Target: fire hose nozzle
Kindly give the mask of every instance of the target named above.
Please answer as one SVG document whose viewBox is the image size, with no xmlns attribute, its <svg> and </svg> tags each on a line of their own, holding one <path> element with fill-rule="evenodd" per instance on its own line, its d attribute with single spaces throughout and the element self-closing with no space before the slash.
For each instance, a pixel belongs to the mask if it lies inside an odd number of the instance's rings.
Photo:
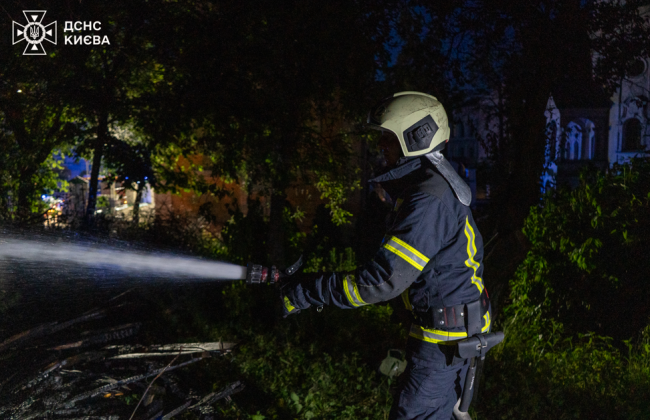
<svg viewBox="0 0 650 420">
<path fill-rule="evenodd" d="M 280 273 L 278 269 L 274 266 L 270 268 L 260 265 L 249 262 L 247 266 L 246 284 L 275 283 L 279 281 L 280 277 Z"/>
</svg>

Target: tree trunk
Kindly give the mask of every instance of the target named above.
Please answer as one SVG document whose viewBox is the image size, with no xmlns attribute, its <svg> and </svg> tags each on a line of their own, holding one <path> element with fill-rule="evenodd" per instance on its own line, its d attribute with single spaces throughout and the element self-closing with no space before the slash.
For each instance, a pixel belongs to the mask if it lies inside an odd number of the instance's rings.
<svg viewBox="0 0 650 420">
<path fill-rule="evenodd" d="M 97 131 L 97 137 L 94 146 L 94 151 L 90 182 L 89 184 L 88 203 L 86 211 L 86 221 L 88 226 L 92 225 L 95 214 L 98 189 L 98 180 L 104 146 L 109 140 L 108 127 L 108 115 L 104 115 L 100 116 Z"/>
<path fill-rule="evenodd" d="M 33 194 L 32 176 L 33 172 L 30 168 L 23 168 L 19 177 L 18 189 L 17 190 L 16 213 L 15 213 L 20 221 L 27 221 L 31 215 L 31 204 L 30 199 Z"/>
<path fill-rule="evenodd" d="M 134 226 L 138 226 L 139 222 L 139 217 L 140 203 L 142 199 L 142 195 L 145 187 L 145 182 L 143 181 L 137 185 L 135 201 L 133 205 L 132 222 Z"/>
<path fill-rule="evenodd" d="M 274 190 L 271 196 L 269 224 L 267 249 L 271 263 L 277 265 L 285 265 L 285 255 L 284 248 L 285 236 L 283 222 L 283 214 L 286 203 L 286 196 L 283 190 Z"/>
</svg>

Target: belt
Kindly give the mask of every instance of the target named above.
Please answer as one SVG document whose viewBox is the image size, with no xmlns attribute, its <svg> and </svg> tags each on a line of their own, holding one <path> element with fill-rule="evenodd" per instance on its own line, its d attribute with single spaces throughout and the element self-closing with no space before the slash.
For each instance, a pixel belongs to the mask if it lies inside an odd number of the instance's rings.
<svg viewBox="0 0 650 420">
<path fill-rule="evenodd" d="M 470 303 L 446 307 L 431 307 L 425 312 L 412 311 L 414 322 L 425 329 L 452 328 L 462 327 L 466 329 L 475 322 L 470 322 L 470 320 L 478 320 L 479 324 L 484 324 L 473 335 L 482 331 L 485 327 L 489 327 L 490 322 L 488 313 L 490 304 L 488 295 L 485 288 L 481 294 L 478 300 Z M 485 322 L 481 322 L 483 318 Z M 477 309 L 479 313 L 476 313 Z"/>
</svg>

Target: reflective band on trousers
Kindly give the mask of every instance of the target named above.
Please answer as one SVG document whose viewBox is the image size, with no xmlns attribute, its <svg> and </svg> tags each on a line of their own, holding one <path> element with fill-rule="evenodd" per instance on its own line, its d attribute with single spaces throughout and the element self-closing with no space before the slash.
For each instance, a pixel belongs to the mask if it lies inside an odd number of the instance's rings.
<svg viewBox="0 0 650 420">
<path fill-rule="evenodd" d="M 475 235 L 474 231 L 469 222 L 468 217 L 466 217 L 466 223 L 464 231 L 468 241 L 467 246 L 468 259 L 464 262 L 466 266 L 473 269 L 473 272 L 471 280 L 472 284 L 476 285 L 476 286 L 481 294 L 484 288 L 483 283 L 481 278 L 477 276 L 477 271 L 480 266 L 479 263 L 474 260 L 474 256 L 476 255 L 477 251 L 475 243 Z"/>
<path fill-rule="evenodd" d="M 411 325 L 409 336 L 431 343 L 441 343 L 458 340 L 468 337 L 466 332 L 450 332 L 433 329 L 427 329 L 415 324 Z"/>
<path fill-rule="evenodd" d="M 343 288 L 348 299 L 351 304 L 356 307 L 368 304 L 362 300 L 359 293 L 358 287 L 350 275 L 346 275 L 343 281 Z"/>
<path fill-rule="evenodd" d="M 399 256 L 414 267 L 421 271 L 422 271 L 425 265 L 429 262 L 429 258 L 428 258 L 405 242 L 393 236 L 389 240 L 383 247 Z"/>
</svg>

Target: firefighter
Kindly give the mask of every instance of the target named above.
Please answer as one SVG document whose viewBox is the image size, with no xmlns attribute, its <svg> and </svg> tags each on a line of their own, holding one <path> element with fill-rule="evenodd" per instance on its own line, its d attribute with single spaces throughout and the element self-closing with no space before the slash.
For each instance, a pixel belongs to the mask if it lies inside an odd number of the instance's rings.
<svg viewBox="0 0 650 420">
<path fill-rule="evenodd" d="M 373 259 L 349 273 L 320 273 L 309 276 L 305 275 L 283 283 L 281 288 L 283 308 L 285 316 L 313 306 L 333 305 L 351 309 L 400 297 L 413 316 L 407 343 L 407 368 L 402 376 L 389 419 L 450 419 L 461 396 L 469 362 L 458 356 L 453 343 L 468 337 L 467 319 L 481 320 L 472 331 L 488 332 L 490 327 L 489 302 L 482 277 L 483 241 L 469 209 L 471 194 L 469 188 L 440 153 L 448 141 L 450 132 L 446 113 L 441 103 L 433 96 L 417 92 L 400 92 L 380 102 L 368 115 L 368 126 L 383 131 L 379 144 L 388 165 L 384 173 L 371 180 L 380 184 L 392 199 L 394 206 L 388 218 L 387 233 Z"/>
</svg>

